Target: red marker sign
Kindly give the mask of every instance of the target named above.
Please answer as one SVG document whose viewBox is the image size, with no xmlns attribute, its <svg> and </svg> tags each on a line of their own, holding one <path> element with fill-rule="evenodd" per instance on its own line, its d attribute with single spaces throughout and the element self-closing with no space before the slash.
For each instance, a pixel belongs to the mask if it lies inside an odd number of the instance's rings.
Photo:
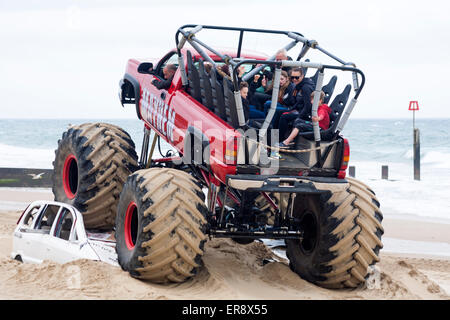
<svg viewBox="0 0 450 320">
<path fill-rule="evenodd" d="M 409 108 L 408 110 L 413 111 L 418 111 L 419 109 L 418 101 L 410 101 Z"/>
</svg>

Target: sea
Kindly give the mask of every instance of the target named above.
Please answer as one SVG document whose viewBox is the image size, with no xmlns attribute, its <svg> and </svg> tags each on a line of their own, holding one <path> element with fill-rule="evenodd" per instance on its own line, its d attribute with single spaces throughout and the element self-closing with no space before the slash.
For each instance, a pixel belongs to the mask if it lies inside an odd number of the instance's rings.
<svg viewBox="0 0 450 320">
<path fill-rule="evenodd" d="M 354 166 L 356 178 L 367 184 L 375 191 L 380 202 L 383 215 L 403 219 L 416 219 L 450 224 L 450 119 L 416 119 L 415 126 L 420 132 L 421 181 L 414 180 L 413 167 L 413 126 L 412 119 L 350 119 L 342 133 L 350 142 L 350 166 Z M 139 156 L 143 137 L 143 123 L 136 119 L 0 119 L 0 167 L 29 168 L 41 168 L 51 169 L 58 141 L 68 126 L 89 122 L 106 122 L 120 126 L 129 133 L 136 145 L 136 149 Z M 381 166 L 388 166 L 388 180 L 381 179 Z M 162 142 L 161 148 L 163 153 L 171 147 Z"/>
</svg>

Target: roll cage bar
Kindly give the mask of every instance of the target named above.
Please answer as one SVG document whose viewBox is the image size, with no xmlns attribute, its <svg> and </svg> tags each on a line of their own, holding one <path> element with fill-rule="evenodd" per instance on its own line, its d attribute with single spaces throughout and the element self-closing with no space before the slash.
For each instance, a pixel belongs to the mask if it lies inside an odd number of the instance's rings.
<svg viewBox="0 0 450 320">
<path fill-rule="evenodd" d="M 242 77 L 242 81 L 247 81 L 266 66 L 276 67 L 273 81 L 272 102 L 264 123 L 259 131 L 259 135 L 261 139 L 265 139 L 268 127 L 275 113 L 280 83 L 281 67 L 290 67 L 313 68 L 318 69 L 319 74 L 316 85 L 312 107 L 312 116 L 317 116 L 318 105 L 324 77 L 324 70 L 331 69 L 352 72 L 354 96 L 350 101 L 343 114 L 333 136 L 333 140 L 337 138 L 344 127 L 350 115 L 365 84 L 365 77 L 362 71 L 356 68 L 355 64 L 351 62 L 346 62 L 324 49 L 320 47 L 317 41 L 305 38 L 301 33 L 289 31 L 259 29 L 202 25 L 187 24 L 179 28 L 176 33 L 175 38 L 179 63 L 183 85 L 187 85 L 187 77 L 181 50 L 187 41 L 205 60 L 210 62 L 214 67 L 217 63 L 202 49 L 204 48 L 220 57 L 221 61 L 230 66 L 232 70 L 232 80 L 234 88 L 234 94 L 240 127 L 244 128 L 246 124 L 241 97 L 239 92 L 238 69 L 242 64 L 254 64 L 258 66 Z M 243 41 L 244 32 L 284 35 L 293 40 L 284 47 L 277 51 L 284 50 L 288 51 L 293 48 L 299 43 L 303 44 L 300 53 L 295 61 L 288 60 L 276 61 L 276 54 L 265 60 L 241 60 L 240 58 Z M 203 29 L 207 29 L 227 31 L 239 31 L 239 38 L 236 59 L 222 54 L 213 48 L 199 40 L 195 35 Z M 311 48 L 318 50 L 327 56 L 342 64 L 340 65 L 326 65 L 319 63 L 300 61 Z M 320 148 L 320 129 L 317 122 L 313 122 L 314 134 L 314 138 L 316 142 L 316 146 Z M 358 74 L 361 78 L 361 83 L 359 83 Z"/>
</svg>

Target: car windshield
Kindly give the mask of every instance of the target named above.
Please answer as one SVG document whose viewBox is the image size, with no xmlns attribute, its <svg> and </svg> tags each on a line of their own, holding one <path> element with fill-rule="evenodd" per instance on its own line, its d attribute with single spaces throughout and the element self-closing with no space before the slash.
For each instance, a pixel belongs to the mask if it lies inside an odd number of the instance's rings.
<svg viewBox="0 0 450 320">
<path fill-rule="evenodd" d="M 29 210 L 26 216 L 24 217 L 22 225 L 24 227 L 31 228 L 38 212 L 41 206 L 35 206 Z"/>
</svg>

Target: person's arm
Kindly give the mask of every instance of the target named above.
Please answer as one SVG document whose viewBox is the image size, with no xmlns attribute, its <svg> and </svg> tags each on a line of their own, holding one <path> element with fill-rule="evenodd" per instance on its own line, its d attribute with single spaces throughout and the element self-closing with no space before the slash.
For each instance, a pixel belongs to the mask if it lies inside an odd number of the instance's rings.
<svg viewBox="0 0 450 320">
<path fill-rule="evenodd" d="M 295 100 L 295 96 L 292 94 L 294 94 L 295 86 L 291 84 L 290 84 L 286 91 L 285 96 L 287 93 L 287 97 L 283 99 L 283 104 L 288 107 L 290 107 L 294 106 L 296 101 Z"/>
<path fill-rule="evenodd" d="M 299 111 L 299 117 L 303 119 L 309 119 L 310 116 L 312 116 L 312 105 L 310 101 L 310 98 L 312 91 L 313 93 L 313 89 L 308 86 L 304 86 L 302 89 L 302 93 L 300 97 L 297 94 L 298 99 L 297 100 L 297 104 L 296 106 Z"/>
<path fill-rule="evenodd" d="M 249 94 L 253 94 L 256 90 L 257 89 L 261 86 L 261 78 L 259 74 L 256 74 L 253 79 L 249 84 Z"/>
<path fill-rule="evenodd" d="M 152 83 L 156 88 L 160 90 L 163 89 L 169 89 L 172 81 L 172 78 L 168 78 L 170 79 L 164 80 L 159 81 L 155 79 L 152 82 Z"/>
<path fill-rule="evenodd" d="M 324 112 L 323 110 L 319 110 L 318 112 L 318 116 L 316 117 L 312 116 L 311 118 L 313 122 L 319 122 L 324 119 Z"/>
</svg>

